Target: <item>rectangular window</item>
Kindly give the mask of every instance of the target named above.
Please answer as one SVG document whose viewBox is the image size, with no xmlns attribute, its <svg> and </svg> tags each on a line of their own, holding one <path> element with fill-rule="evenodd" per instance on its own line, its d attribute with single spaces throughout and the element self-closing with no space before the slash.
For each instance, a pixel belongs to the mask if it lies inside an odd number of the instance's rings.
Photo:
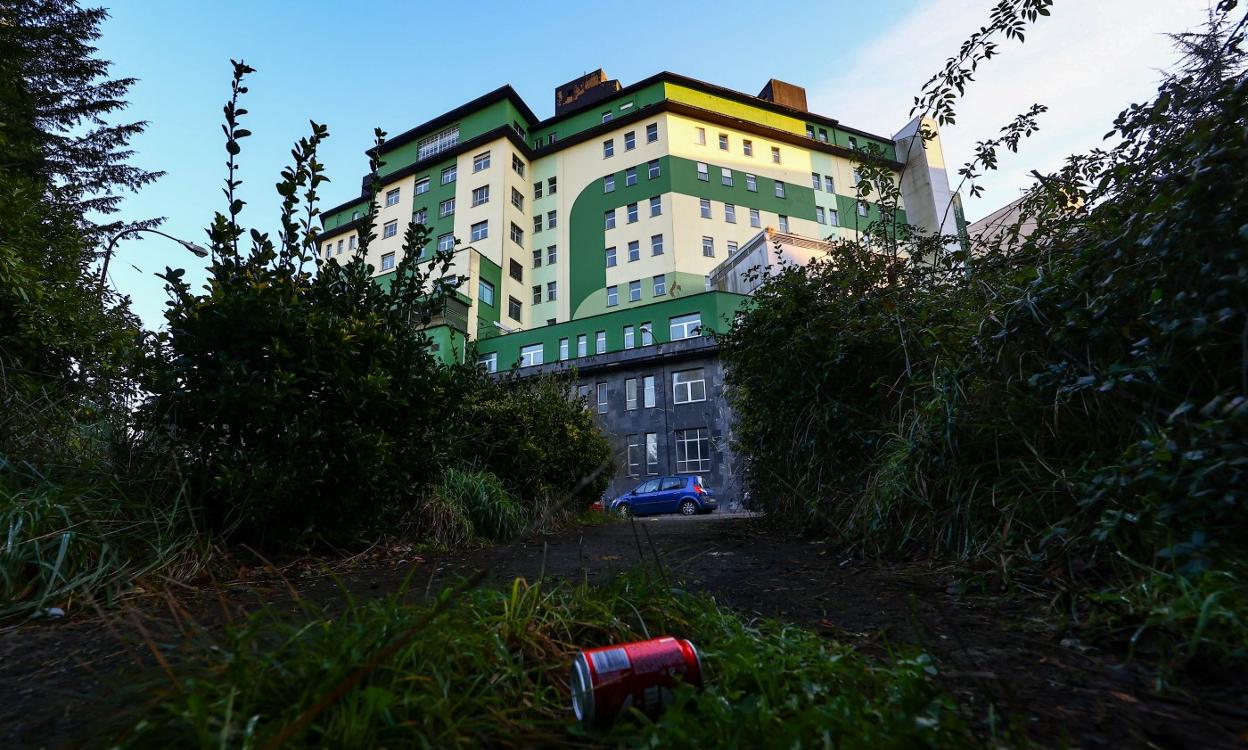
<svg viewBox="0 0 1248 750">
<path fill-rule="evenodd" d="M 861 179 L 861 174 L 859 169 L 855 168 L 852 172 L 852 185 L 856 186 L 860 183 Z"/>
<path fill-rule="evenodd" d="M 826 192 L 830 193 L 834 193 L 835 191 L 833 176 L 829 175 L 825 175 L 824 178 L 825 188 Z"/>
<path fill-rule="evenodd" d="M 543 254 L 541 248 L 534 250 L 532 254 L 532 266 L 535 268 L 539 268 L 542 264 Z"/>
<path fill-rule="evenodd" d="M 661 255 L 664 253 L 664 248 L 663 235 L 661 234 L 651 235 L 652 256 Z"/>
<path fill-rule="evenodd" d="M 653 288 L 653 295 L 657 297 L 662 296 L 666 294 L 666 283 L 664 274 L 654 275 L 652 280 Z"/>
<path fill-rule="evenodd" d="M 642 458 L 641 453 L 642 447 L 640 441 L 640 436 L 636 434 L 630 434 L 626 436 L 626 450 L 627 476 L 638 479 L 641 475 L 641 462 Z"/>
<path fill-rule="evenodd" d="M 472 224 L 471 227 L 471 237 L 472 241 L 479 241 L 488 238 L 488 220 Z"/>
<path fill-rule="evenodd" d="M 750 221 L 750 226 L 756 228 L 761 228 L 761 222 L 760 213 L 758 209 L 751 208 L 749 211 Z"/>
<path fill-rule="evenodd" d="M 604 212 L 604 229 L 609 230 L 615 228 L 616 224 L 616 215 L 615 208 Z"/>
<path fill-rule="evenodd" d="M 483 367 L 487 373 L 493 373 L 497 371 L 497 358 L 498 356 L 496 352 L 492 352 L 484 355 L 479 359 L 479 365 Z"/>
<path fill-rule="evenodd" d="M 521 348 L 520 367 L 526 367 L 543 364 L 543 345 L 539 343 L 525 346 Z"/>
<path fill-rule="evenodd" d="M 700 199 L 699 203 L 700 209 L 700 214 L 702 218 L 709 219 L 711 218 L 711 205 L 709 199 Z"/>
<path fill-rule="evenodd" d="M 597 383 L 597 401 L 598 413 L 606 413 L 608 409 L 608 398 L 607 383 Z"/>
<path fill-rule="evenodd" d="M 397 220 L 392 220 L 383 224 L 383 238 L 389 238 L 395 236 L 397 233 Z M 339 244 L 339 248 L 341 249 L 342 242 L 340 239 Z"/>
<path fill-rule="evenodd" d="M 629 262 L 634 262 L 639 261 L 640 257 L 639 246 L 639 241 L 630 241 L 628 244 L 628 258 Z"/>
<path fill-rule="evenodd" d="M 632 186 L 637 184 L 637 171 L 636 167 L 630 167 L 626 169 L 626 175 L 625 186 Z"/>
<path fill-rule="evenodd" d="M 627 205 L 627 223 L 637 223 L 639 214 L 638 211 L 638 204 L 634 202 Z"/>
<path fill-rule="evenodd" d="M 606 331 L 597 331 L 595 337 L 595 350 L 596 354 L 604 354 L 606 351 Z"/>
<path fill-rule="evenodd" d="M 656 142 L 658 139 L 658 128 L 657 123 L 651 123 L 646 126 L 646 134 L 647 142 Z"/>
<path fill-rule="evenodd" d="M 546 302 L 553 302 L 557 300 L 557 282 L 551 281 L 546 283 Z"/>
<path fill-rule="evenodd" d="M 815 208 L 815 218 L 817 223 L 824 224 L 825 222 L 825 211 L 823 207 L 817 206 Z"/>
<path fill-rule="evenodd" d="M 781 164 L 781 153 L 779 147 L 771 147 L 771 155 L 773 163 Z"/>
<path fill-rule="evenodd" d="M 543 228 L 543 222 L 540 214 L 532 217 L 533 219 L 533 230 L 534 234 L 541 232 Z"/>
<path fill-rule="evenodd" d="M 806 134 L 808 138 L 815 139 L 815 129 L 813 125 L 808 124 L 806 127 Z"/>
<path fill-rule="evenodd" d="M 394 268 L 395 264 L 395 253 L 392 252 L 381 255 L 381 271 L 390 270 Z"/>
<path fill-rule="evenodd" d="M 866 202 L 859 200 L 857 203 L 857 214 L 861 217 L 868 217 L 868 207 Z"/>
<path fill-rule="evenodd" d="M 419 180 L 415 183 L 415 194 L 420 195 L 428 192 L 430 188 L 430 179 L 426 177 Z"/>
<path fill-rule="evenodd" d="M 636 410 L 638 407 L 638 395 L 637 382 L 636 378 L 627 378 L 625 381 L 626 411 Z"/>
<path fill-rule="evenodd" d="M 829 224 L 832 226 L 840 226 L 839 217 L 839 211 L 835 209 L 829 209 L 828 214 Z"/>
<path fill-rule="evenodd" d="M 533 186 L 534 198 L 535 200 L 539 199 L 543 197 L 543 184 L 541 181 L 533 182 Z"/>
<path fill-rule="evenodd" d="M 699 145 L 705 145 L 706 141 L 706 136 L 705 129 L 701 127 L 697 127 L 695 130 L 695 142 Z"/>
<path fill-rule="evenodd" d="M 775 184 L 775 193 L 776 197 L 781 198 L 785 198 L 786 196 L 785 183 L 777 180 L 774 184 Z"/>
<path fill-rule="evenodd" d="M 649 202 L 650 210 L 650 216 L 655 217 L 662 214 L 662 204 L 660 195 L 651 197 Z"/>
<path fill-rule="evenodd" d="M 725 204 L 725 221 L 729 223 L 736 223 L 735 205 L 731 204 Z"/>
<path fill-rule="evenodd" d="M 441 184 L 445 185 L 456 181 L 457 175 L 457 165 L 452 165 L 441 170 Z"/>
<path fill-rule="evenodd" d="M 714 241 L 712 237 L 707 236 L 703 236 L 702 241 L 702 253 L 704 257 L 714 257 L 715 254 L 714 249 Z"/>
<path fill-rule="evenodd" d="M 454 126 L 418 142 L 418 160 L 422 160 L 455 147 L 459 141 L 459 125 Z"/>
<path fill-rule="evenodd" d="M 848 140 L 850 148 L 856 150 L 858 147 L 858 143 L 856 137 L 849 137 Z"/>
<path fill-rule="evenodd" d="M 510 225 L 510 239 L 518 244 L 523 245 L 524 243 L 523 229 L 513 222 Z"/>
<path fill-rule="evenodd" d="M 516 281 L 523 281 L 523 269 L 521 264 L 513 258 L 510 260 L 509 271 L 509 276 Z"/>
<path fill-rule="evenodd" d="M 819 128 L 819 140 L 823 142 L 828 142 L 828 131 L 824 128 Z"/>
<path fill-rule="evenodd" d="M 815 191 L 820 191 L 822 186 L 822 180 L 821 176 L 817 173 L 812 173 L 811 177 L 812 187 Z"/>
<path fill-rule="evenodd" d="M 553 210 L 547 212 L 547 228 L 552 229 L 556 228 L 557 224 L 557 212 Z"/>
<path fill-rule="evenodd" d="M 659 177 L 661 173 L 660 160 L 652 160 L 648 162 L 648 179 L 655 179 Z"/>
<path fill-rule="evenodd" d="M 495 290 L 493 284 L 483 279 L 479 279 L 478 294 L 478 299 L 485 305 L 494 306 Z"/>
<path fill-rule="evenodd" d="M 348 239 L 348 249 L 353 251 L 357 249 L 357 244 L 358 236 L 353 234 Z"/>
<path fill-rule="evenodd" d="M 489 185 L 476 188 L 472 192 L 472 198 L 471 205 L 475 207 L 487 203 L 489 199 Z"/>
<path fill-rule="evenodd" d="M 455 239 L 452 233 L 445 233 L 437 237 L 437 250 L 441 252 L 448 252 L 454 250 Z"/>
<path fill-rule="evenodd" d="M 525 164 L 516 154 L 512 154 L 512 167 L 514 172 L 520 177 L 524 177 L 525 169 Z"/>
<path fill-rule="evenodd" d="M 733 186 L 733 178 L 731 170 L 727 168 L 721 168 L 721 184 L 725 186 Z"/>
<path fill-rule="evenodd" d="M 524 196 L 520 191 L 513 187 L 511 189 L 511 202 L 513 206 L 522 211 L 524 210 Z"/>
<path fill-rule="evenodd" d="M 554 265 L 557 260 L 557 246 L 553 245 L 547 247 L 547 261 L 548 265 Z"/>
<path fill-rule="evenodd" d="M 789 232 L 789 224 L 788 217 L 784 215 L 779 215 L 778 220 L 779 226 L 779 230 L 786 233 Z"/>
<path fill-rule="evenodd" d="M 385 204 L 387 207 L 399 204 L 401 188 L 396 188 L 386 192 L 385 199 Z"/>
<path fill-rule="evenodd" d="M 490 167 L 490 152 L 487 151 L 474 157 L 473 164 L 473 173 L 482 171 Z"/>
<path fill-rule="evenodd" d="M 757 192 L 757 180 L 755 175 L 751 174 L 745 174 L 745 183 L 748 192 Z"/>
<path fill-rule="evenodd" d="M 701 335 L 701 325 L 700 312 L 686 315 L 673 317 L 669 319 L 669 339 L 673 341 L 696 337 Z"/>
<path fill-rule="evenodd" d="M 518 321 L 520 321 L 522 312 L 522 303 L 514 297 L 509 296 L 508 301 L 508 314 L 511 319 Z"/>
<path fill-rule="evenodd" d="M 704 368 L 693 369 L 675 372 L 672 376 L 673 388 L 673 404 L 679 404 L 706 401 L 706 389 Z"/>
<path fill-rule="evenodd" d="M 753 148 L 752 141 L 746 138 L 743 142 L 743 155 L 752 157 L 753 152 Z"/>
<path fill-rule="evenodd" d="M 644 408 L 654 408 L 656 403 L 656 381 L 654 376 L 643 376 L 643 397 L 642 402 Z M 643 336 L 643 346 L 645 343 Z"/>
<path fill-rule="evenodd" d="M 697 164 L 697 176 L 700 181 L 709 181 L 709 169 L 707 164 L 699 162 Z"/>
<path fill-rule="evenodd" d="M 421 225 L 427 224 L 428 211 L 425 207 L 413 212 L 412 218 L 412 222 Z"/>
<path fill-rule="evenodd" d="M 695 429 L 676 430 L 675 434 L 676 446 L 676 473 L 689 473 L 708 472 L 711 467 L 708 430 L 701 428 Z"/>
<path fill-rule="evenodd" d="M 613 246 L 605 248 L 605 266 L 609 268 L 617 266 L 616 248 Z"/>
<path fill-rule="evenodd" d="M 442 218 L 452 215 L 455 210 L 455 198 L 450 198 L 439 203 L 439 217 Z"/>
<path fill-rule="evenodd" d="M 559 360 L 562 361 L 569 359 L 569 339 L 565 337 L 559 339 Z"/>
<path fill-rule="evenodd" d="M 624 142 L 625 150 L 628 151 L 633 150 L 636 146 L 636 140 L 635 131 L 627 131 L 624 136 Z"/>
<path fill-rule="evenodd" d="M 730 258 L 738 248 L 738 242 L 729 240 L 726 244 L 727 248 L 727 254 Z"/>
<path fill-rule="evenodd" d="M 615 176 L 613 172 L 603 178 L 603 190 L 604 194 L 614 192 L 615 188 Z"/>
<path fill-rule="evenodd" d="M 657 433 L 645 433 L 645 451 L 646 471 L 647 475 L 653 476 L 659 473 Z"/>
<path fill-rule="evenodd" d="M 648 346 L 654 344 L 653 335 L 653 327 L 651 322 L 647 321 L 642 323 L 640 327 L 641 337 L 641 346 Z"/>
<path fill-rule="evenodd" d="M 557 192 L 557 181 L 555 177 L 552 177 L 547 179 L 547 191 L 548 195 L 555 195 Z"/>
<path fill-rule="evenodd" d="M 723 133 L 719 133 L 718 138 L 719 148 L 725 151 L 729 150 L 729 136 Z"/>
<path fill-rule="evenodd" d="M 607 139 L 602 142 L 603 159 L 612 157 L 614 153 L 614 146 L 613 139 Z"/>
<path fill-rule="evenodd" d="M 609 122 L 613 119 L 613 115 L 612 111 L 602 112 L 601 118 L 601 122 L 604 124 Z"/>
<path fill-rule="evenodd" d="M 635 347 L 635 329 L 633 325 L 627 325 L 623 327 L 623 331 L 624 349 L 631 349 Z"/>
<path fill-rule="evenodd" d="M 587 335 L 583 334 L 577 335 L 577 356 L 582 357 L 587 356 L 588 351 L 587 346 Z"/>
<path fill-rule="evenodd" d="M 618 305 L 618 286 L 614 285 L 606 287 L 607 301 L 607 306 L 610 307 Z"/>
<path fill-rule="evenodd" d="M 641 284 L 640 280 L 629 281 L 629 301 L 632 302 L 640 301 L 641 297 Z"/>
</svg>

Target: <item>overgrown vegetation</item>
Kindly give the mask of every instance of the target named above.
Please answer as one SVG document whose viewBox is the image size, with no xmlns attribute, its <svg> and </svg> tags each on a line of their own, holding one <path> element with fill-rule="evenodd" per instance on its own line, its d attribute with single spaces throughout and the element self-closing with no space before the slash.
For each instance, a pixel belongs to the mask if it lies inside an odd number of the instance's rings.
<svg viewBox="0 0 1248 750">
<path fill-rule="evenodd" d="M 1180 69 L 1164 78 L 1154 101 L 1123 111 L 1112 128 L 1119 145 L 1069 159 L 1062 171 L 1040 176 L 1012 227 L 957 250 L 957 237 L 917 237 L 882 220 L 859 242 L 838 242 L 827 260 L 780 271 L 760 289 L 740 326 L 722 338 L 737 419 L 737 440 L 748 461 L 748 481 L 775 521 L 819 530 L 867 552 L 962 559 L 996 572 L 1002 581 L 1028 580 L 1071 595 L 1075 615 L 1092 608 L 1135 642 L 1146 633 L 1158 634 L 1174 656 L 1248 656 L 1245 507 L 1248 497 L 1248 192 L 1248 88 L 1242 44 L 1244 23 L 1227 21 L 1235 3 L 1227 2 L 1203 33 L 1177 36 L 1186 56 Z M 1037 127 L 1035 107 L 982 146 L 961 174 L 969 182 Z M 958 78 L 945 76 L 922 102 L 953 102 Z M 888 181 L 875 174 L 859 190 L 888 194 Z M 765 492 L 779 480 L 791 488 L 785 493 Z"/>
</svg>

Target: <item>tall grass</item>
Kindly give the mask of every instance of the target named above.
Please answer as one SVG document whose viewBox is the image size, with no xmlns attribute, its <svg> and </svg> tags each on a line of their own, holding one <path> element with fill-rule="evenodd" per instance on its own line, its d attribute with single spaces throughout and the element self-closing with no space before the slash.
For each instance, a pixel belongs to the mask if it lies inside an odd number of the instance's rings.
<svg viewBox="0 0 1248 750">
<path fill-rule="evenodd" d="M 519 535 L 527 525 L 525 510 L 507 491 L 500 480 L 492 473 L 480 471 L 465 471 L 448 467 L 443 473 L 434 491 L 444 503 L 462 507 L 477 535 L 493 541 L 506 541 Z"/>
</svg>

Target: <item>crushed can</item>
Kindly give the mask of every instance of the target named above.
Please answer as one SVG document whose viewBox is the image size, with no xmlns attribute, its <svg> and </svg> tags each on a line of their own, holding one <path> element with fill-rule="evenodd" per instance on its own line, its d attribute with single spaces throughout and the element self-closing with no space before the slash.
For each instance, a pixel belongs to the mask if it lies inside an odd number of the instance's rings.
<svg viewBox="0 0 1248 750">
<path fill-rule="evenodd" d="M 664 706 L 672 702 L 672 690 L 678 678 L 696 687 L 702 687 L 702 673 L 700 656 L 695 646 L 688 640 L 665 636 L 653 639 L 583 650 L 575 658 L 572 665 L 570 686 L 573 712 L 580 723 L 597 728 L 607 728 L 630 708 L 635 708 L 654 719 Z"/>
</svg>

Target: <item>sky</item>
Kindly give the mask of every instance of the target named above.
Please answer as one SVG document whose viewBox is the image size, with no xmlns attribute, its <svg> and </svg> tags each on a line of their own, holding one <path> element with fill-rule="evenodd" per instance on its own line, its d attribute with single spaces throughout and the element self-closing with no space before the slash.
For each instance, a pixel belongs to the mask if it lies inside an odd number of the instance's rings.
<svg viewBox="0 0 1248 750">
<path fill-rule="evenodd" d="M 624 86 L 665 69 L 755 95 L 771 77 L 806 87 L 810 109 L 866 131 L 889 136 L 905 125 L 913 97 L 973 30 L 986 21 L 994 0 L 903 0 L 796 2 L 718 1 L 714 3 L 452 3 L 217 0 L 207 3 L 142 0 L 103 0 L 110 13 L 96 46 L 116 77 L 136 77 L 125 118 L 149 122 L 147 131 L 133 141 L 136 165 L 166 172 L 164 178 L 124 202 L 121 219 L 164 217 L 163 231 L 203 245 L 213 213 L 223 209 L 224 150 L 220 110 L 229 93 L 230 58 L 243 59 L 258 71 L 249 78 L 244 126 L 253 132 L 241 155 L 245 226 L 274 232 L 280 203 L 273 188 L 294 141 L 309 132 L 309 119 L 329 126 L 330 135 L 319 153 L 332 181 L 321 189 L 324 208 L 357 195 L 374 126 L 396 134 L 509 82 L 540 118 L 553 114 L 553 87 L 600 67 Z M 965 202 L 971 221 L 1016 198 L 1029 183 L 1028 171 L 1056 169 L 1065 155 L 1098 146 L 1116 114 L 1131 102 L 1148 100 L 1173 54 L 1163 32 L 1193 28 L 1203 20 L 1209 0 L 1056 0 L 1050 15 L 1028 30 L 1025 45 L 1001 40 L 1001 54 L 985 64 L 959 107 L 958 123 L 941 131 L 946 158 L 954 166 L 970 158 L 975 142 L 989 137 L 1035 101 L 1049 105 L 1039 132 L 984 179 L 984 196 Z M 202 263 L 177 244 L 151 235 L 119 241 L 109 278 L 150 328 L 162 326 L 166 291 L 154 274 L 168 266 L 188 268 L 187 279 L 197 285 L 204 277 Z"/>
</svg>

